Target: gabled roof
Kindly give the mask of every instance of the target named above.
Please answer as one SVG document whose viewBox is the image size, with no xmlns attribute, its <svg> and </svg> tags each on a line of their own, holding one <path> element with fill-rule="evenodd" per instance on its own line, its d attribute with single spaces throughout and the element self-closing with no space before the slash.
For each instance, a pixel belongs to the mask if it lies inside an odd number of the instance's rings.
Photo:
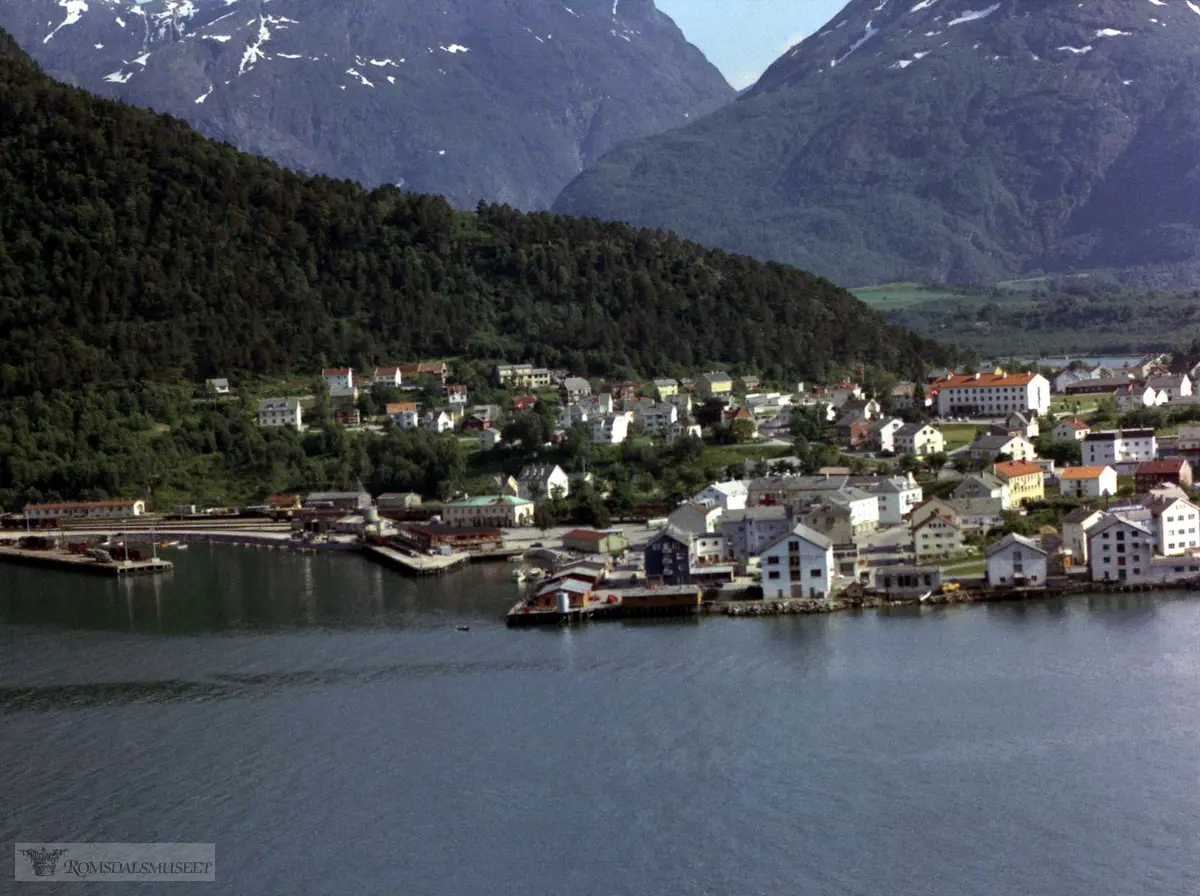
<svg viewBox="0 0 1200 896">
<path fill-rule="evenodd" d="M 971 446 L 972 451 L 977 450 L 990 451 L 997 454 L 1000 450 L 1016 440 L 1028 441 L 1023 436 L 1003 435 L 986 435 L 974 441 Z"/>
<path fill-rule="evenodd" d="M 326 377 L 331 376 L 346 376 L 352 373 L 352 368 L 347 367 L 345 368 L 328 368 L 322 370 L 322 376 Z"/>
<path fill-rule="evenodd" d="M 1104 511 L 1098 509 L 1087 507 L 1077 507 L 1061 519 L 1063 524 L 1080 524 L 1096 514 L 1104 515 Z"/>
<path fill-rule="evenodd" d="M 1031 539 L 1011 532 L 999 541 L 985 547 L 984 554 L 989 558 L 1002 551 L 1012 546 L 1017 545 L 1036 552 L 1044 556 L 1049 553 L 1040 545 Z"/>
<path fill-rule="evenodd" d="M 802 524 L 796 524 L 789 532 L 777 539 L 759 553 L 766 553 L 781 544 L 792 539 L 797 538 L 806 541 L 821 550 L 827 550 L 833 546 L 832 540 L 818 532 Z"/>
<path fill-rule="evenodd" d="M 960 525 L 948 517 L 942 515 L 935 512 L 912 528 L 914 532 L 924 528 L 936 521 L 944 523 L 956 529 L 961 529 Z"/>
<path fill-rule="evenodd" d="M 1072 480 L 1089 480 L 1098 479 L 1110 467 L 1104 466 L 1078 466 L 1064 468 L 1059 474 L 1059 479 Z"/>
<path fill-rule="evenodd" d="M 1135 475 L 1164 475 L 1179 474 L 1187 463 L 1185 459 L 1167 459 L 1150 461 L 1139 464 L 1135 471 Z"/>
<path fill-rule="evenodd" d="M 1111 514 L 1107 519 L 1102 520 L 1089 529 L 1089 540 L 1112 528 L 1119 526 L 1128 526 L 1148 536 L 1153 534 L 1146 523 L 1116 516 Z"/>
<path fill-rule="evenodd" d="M 931 385 L 936 388 L 979 387 L 999 387 L 1028 385 L 1037 374 L 1028 373 L 1005 375 L 999 375 L 992 373 L 981 373 L 979 374 L 955 374 L 936 381 Z"/>
<path fill-rule="evenodd" d="M 1021 461 L 1009 461 L 994 464 L 994 473 L 1002 479 L 1006 479 L 1035 474 L 1042 476 L 1044 472 L 1040 466 L 1032 463 Z"/>
<path fill-rule="evenodd" d="M 1091 428 L 1088 424 L 1073 418 L 1066 420 L 1059 421 L 1059 426 L 1065 426 L 1076 431 L 1086 431 L 1090 432 Z"/>
</svg>

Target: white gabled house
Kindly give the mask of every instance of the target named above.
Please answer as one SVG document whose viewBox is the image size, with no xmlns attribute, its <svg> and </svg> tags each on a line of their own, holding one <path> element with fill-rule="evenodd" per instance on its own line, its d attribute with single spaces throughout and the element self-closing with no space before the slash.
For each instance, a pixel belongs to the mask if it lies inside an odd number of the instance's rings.
<svg viewBox="0 0 1200 896">
<path fill-rule="evenodd" d="M 258 426 L 262 428 L 269 428 L 286 427 L 298 430 L 302 429 L 302 414 L 300 398 L 268 398 L 259 401 L 257 409 L 257 418 Z"/>
<path fill-rule="evenodd" d="M 454 430 L 454 422 L 452 417 L 446 411 L 438 410 L 434 410 L 426 413 L 422 421 L 422 427 L 427 431 L 439 434 Z"/>
<path fill-rule="evenodd" d="M 987 582 L 993 587 L 1007 586 L 1012 587 L 1044 585 L 1048 577 L 1048 552 L 1032 539 L 1010 533 L 999 541 L 985 548 Z"/>
<path fill-rule="evenodd" d="M 1062 420 L 1051 430 L 1051 438 L 1056 441 L 1082 441 L 1091 431 L 1091 426 L 1074 418 Z"/>
<path fill-rule="evenodd" d="M 345 394 L 354 389 L 354 373 L 352 368 L 347 367 L 343 368 L 327 368 L 322 370 L 322 377 L 327 388 L 331 394 Z"/>
<path fill-rule="evenodd" d="M 717 523 L 723 512 L 722 508 L 718 506 L 709 506 L 690 501 L 682 504 L 670 513 L 667 518 L 669 526 L 694 535 L 698 535 L 715 532 Z"/>
<path fill-rule="evenodd" d="M 531 501 L 565 499 L 570 493 L 570 477 L 559 465 L 544 463 L 526 465 L 521 470 L 517 478 L 519 497 Z"/>
<path fill-rule="evenodd" d="M 763 599 L 819 598 L 828 596 L 831 592 L 835 566 L 833 544 L 828 538 L 803 525 L 796 525 L 792 530 L 769 545 L 760 553 Z"/>
<path fill-rule="evenodd" d="M 711 484 L 692 497 L 693 502 L 707 506 L 713 506 L 720 507 L 722 511 L 746 509 L 748 495 L 748 483 L 744 480 L 730 480 Z"/>
<path fill-rule="evenodd" d="M 944 451 L 944 439 L 940 430 L 929 424 L 905 424 L 895 430 L 893 435 L 894 453 L 918 458 L 940 453 Z"/>
<path fill-rule="evenodd" d="M 1118 473 L 1110 466 L 1085 466 L 1065 468 L 1058 473 L 1061 495 L 1065 497 L 1088 498 L 1096 498 L 1115 495 L 1118 487 Z"/>
</svg>

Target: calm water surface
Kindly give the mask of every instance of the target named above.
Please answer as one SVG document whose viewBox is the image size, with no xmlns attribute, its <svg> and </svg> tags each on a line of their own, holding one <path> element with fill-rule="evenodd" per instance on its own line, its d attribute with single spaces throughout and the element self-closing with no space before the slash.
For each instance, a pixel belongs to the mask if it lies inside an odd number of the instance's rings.
<svg viewBox="0 0 1200 896">
<path fill-rule="evenodd" d="M 442 580 L 417 582 L 354 558 L 192 547 L 167 581 L 122 584 L 0 565 L 0 841 L 217 841 L 218 883 L 193 887 L 212 894 L 573 894 L 833 894 L 1066 896 L 1196 894 L 1200 884 L 1200 603 L 1181 595 L 798 618 L 602 624 L 579 630 L 508 631 L 500 618 L 516 595 L 503 566 L 478 567 Z M 12 849 L 0 842 L 0 893 L 12 889 Z M 83 883 L 62 892 L 122 892 Z"/>
</svg>

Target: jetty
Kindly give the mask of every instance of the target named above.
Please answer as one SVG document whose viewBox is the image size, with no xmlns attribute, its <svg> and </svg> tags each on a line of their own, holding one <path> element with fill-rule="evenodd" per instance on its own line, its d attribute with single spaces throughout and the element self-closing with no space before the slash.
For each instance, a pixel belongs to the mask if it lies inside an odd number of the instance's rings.
<svg viewBox="0 0 1200 896">
<path fill-rule="evenodd" d="M 0 547 L 0 561 L 52 569 L 118 578 L 161 574 L 174 570 L 173 562 L 159 559 L 102 561 L 86 554 L 74 553 L 57 548 L 32 549 L 6 545 Z"/>
<path fill-rule="evenodd" d="M 681 585 L 644 588 L 601 589 L 584 600 L 563 604 L 556 601 L 554 606 L 539 605 L 537 601 L 526 598 L 513 605 L 506 615 L 506 624 L 512 627 L 577 624 L 597 620 L 608 620 L 643 617 L 692 616 L 701 614 L 703 603 L 701 588 L 693 585 Z"/>
<path fill-rule="evenodd" d="M 365 556 L 374 561 L 413 576 L 423 576 L 443 574 L 464 565 L 470 559 L 467 553 L 424 555 L 402 551 L 392 547 L 377 545 L 364 545 L 362 551 Z"/>
</svg>

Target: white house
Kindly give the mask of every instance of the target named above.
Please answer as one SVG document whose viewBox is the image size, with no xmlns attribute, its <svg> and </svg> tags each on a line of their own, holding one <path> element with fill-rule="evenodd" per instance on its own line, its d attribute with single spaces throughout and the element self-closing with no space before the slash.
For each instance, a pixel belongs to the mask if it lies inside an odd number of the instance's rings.
<svg viewBox="0 0 1200 896">
<path fill-rule="evenodd" d="M 679 418 L 678 408 L 673 404 L 666 402 L 653 403 L 642 410 L 639 416 L 647 435 L 657 439 L 665 439 L 670 436 L 672 427 Z"/>
<path fill-rule="evenodd" d="M 1147 386 L 1157 390 L 1160 396 L 1164 394 L 1168 403 L 1182 397 L 1187 397 L 1193 394 L 1193 383 L 1187 373 L 1169 375 L 1152 376 L 1147 379 Z"/>
<path fill-rule="evenodd" d="M 1005 586 L 1044 585 L 1048 576 L 1048 552 L 1036 542 L 1028 538 L 1010 533 L 999 541 L 985 548 L 987 582 L 993 587 Z"/>
<path fill-rule="evenodd" d="M 423 419 L 422 425 L 425 430 L 430 432 L 440 434 L 454 430 L 454 422 L 452 417 L 446 411 L 438 410 L 428 411 Z"/>
<path fill-rule="evenodd" d="M 326 386 L 331 394 L 345 394 L 354 389 L 354 374 L 352 368 L 330 368 L 322 370 L 322 376 Z"/>
<path fill-rule="evenodd" d="M 1164 556 L 1175 556 L 1190 553 L 1200 547 L 1200 509 L 1185 498 L 1168 496 L 1160 499 L 1150 499 L 1145 502 L 1147 507 L 1151 512 L 1157 528 L 1156 537 L 1157 553 Z"/>
<path fill-rule="evenodd" d="M 414 429 L 419 427 L 421 419 L 419 411 L 413 407 L 410 407 L 388 413 L 388 417 L 396 426 L 402 429 Z"/>
<path fill-rule="evenodd" d="M 1051 430 L 1051 438 L 1056 441 L 1083 441 L 1087 434 L 1091 432 L 1091 427 L 1081 421 L 1072 418 L 1062 420 Z"/>
<path fill-rule="evenodd" d="M 870 439 L 882 451 L 895 452 L 895 446 L 894 437 L 896 432 L 904 426 L 904 422 L 899 418 L 886 418 L 874 422 L 870 429 Z"/>
<path fill-rule="evenodd" d="M 1156 539 L 1150 522 L 1126 520 L 1111 514 L 1105 519 L 1095 524 L 1087 533 L 1089 564 L 1093 581 L 1126 581 L 1135 583 L 1149 581 L 1153 578 L 1150 564 L 1153 556 Z"/>
<path fill-rule="evenodd" d="M 588 421 L 590 430 L 591 440 L 596 443 L 609 444 L 621 444 L 628 438 L 628 432 L 632 417 L 631 412 L 617 412 L 595 417 Z"/>
<path fill-rule="evenodd" d="M 877 497 L 879 525 L 888 526 L 901 525 L 913 509 L 923 501 L 923 489 L 910 474 L 886 478 L 876 483 L 860 486 Z"/>
<path fill-rule="evenodd" d="M 469 527 L 512 527 L 532 525 L 535 505 L 527 500 L 508 495 L 491 495 L 464 499 L 448 503 L 443 506 L 442 513 L 443 520 L 447 525 Z"/>
<path fill-rule="evenodd" d="M 828 538 L 803 525 L 797 525 L 787 533 L 765 548 L 760 555 L 763 595 L 764 599 L 813 598 L 825 597 L 831 593 L 834 565 L 833 543 Z"/>
<path fill-rule="evenodd" d="M 445 386 L 448 403 L 453 407 L 464 408 L 468 405 L 468 391 L 466 385 L 455 384 Z"/>
<path fill-rule="evenodd" d="M 702 505 L 719 507 L 724 511 L 745 509 L 748 495 L 748 486 L 746 480 L 731 480 L 711 484 L 692 497 L 692 501 Z"/>
<path fill-rule="evenodd" d="M 1007 374 L 1000 373 L 955 374 L 936 381 L 929 387 L 929 392 L 936 392 L 938 413 L 942 417 L 963 415 L 993 417 L 1001 417 L 1013 412 L 1033 412 L 1041 416 L 1048 414 L 1050 403 L 1050 384 L 1044 377 L 1035 373 Z"/>
<path fill-rule="evenodd" d="M 722 508 L 718 506 L 704 505 L 690 501 L 682 504 L 667 516 L 668 525 L 690 534 L 695 535 L 715 532 L 717 523 L 723 512 Z"/>
<path fill-rule="evenodd" d="M 402 370 L 399 366 L 375 367 L 372 378 L 372 385 L 399 388 L 403 382 Z"/>
<path fill-rule="evenodd" d="M 557 464 L 540 463 L 542 464 L 528 464 L 522 468 L 517 478 L 519 497 L 532 501 L 548 499 L 562 499 L 568 497 L 570 489 L 570 480 L 568 474 Z"/>
<path fill-rule="evenodd" d="M 1032 442 L 1022 436 L 996 435 L 988 435 L 977 439 L 970 445 L 970 455 L 973 460 L 992 460 L 1000 456 L 1004 456 L 1014 461 L 1032 462 L 1037 456 L 1036 449 Z"/>
<path fill-rule="evenodd" d="M 1090 466 L 1068 467 L 1059 472 L 1060 493 L 1065 497 L 1088 498 L 1097 498 L 1107 495 L 1115 495 L 1118 487 L 1118 473 L 1110 466 Z"/>
<path fill-rule="evenodd" d="M 935 427 L 929 424 L 917 424 L 904 424 L 895 430 L 893 436 L 894 452 L 899 455 L 922 457 L 944 452 L 944 439 L 942 433 Z"/>
<path fill-rule="evenodd" d="M 269 398 L 258 401 L 257 416 L 258 426 L 263 428 L 288 427 L 300 430 L 302 426 L 302 413 L 300 400 L 296 398 Z"/>
<path fill-rule="evenodd" d="M 1113 396 L 1116 409 L 1123 412 L 1149 407 L 1154 407 L 1166 403 L 1167 397 L 1151 387 L 1143 383 L 1132 382 L 1116 391 Z"/>
<path fill-rule="evenodd" d="M 1084 507 L 1072 511 L 1062 519 L 1062 534 L 1063 548 L 1070 551 L 1074 565 L 1083 566 L 1088 564 L 1088 549 L 1087 534 L 1092 527 L 1109 516 L 1102 511 Z"/>
<path fill-rule="evenodd" d="M 1068 368 L 1058 372 L 1052 377 L 1051 382 L 1053 390 L 1056 394 L 1065 394 L 1067 386 L 1085 379 L 1090 379 L 1090 375 L 1086 371 L 1082 371 Z"/>
<path fill-rule="evenodd" d="M 212 378 L 206 380 L 206 388 L 209 394 L 225 396 L 223 395 L 229 395 L 231 391 L 228 378 Z"/>
<path fill-rule="evenodd" d="M 932 558 L 953 556 L 963 550 L 963 533 L 960 525 L 952 520 L 934 513 L 913 527 L 913 538 L 915 555 L 919 561 Z"/>
<path fill-rule="evenodd" d="M 1087 434 L 1082 443 L 1082 457 L 1084 465 L 1112 465 L 1142 462 L 1157 459 L 1157 443 L 1154 429 L 1139 429 L 1137 430 L 1094 431 Z"/>
</svg>

